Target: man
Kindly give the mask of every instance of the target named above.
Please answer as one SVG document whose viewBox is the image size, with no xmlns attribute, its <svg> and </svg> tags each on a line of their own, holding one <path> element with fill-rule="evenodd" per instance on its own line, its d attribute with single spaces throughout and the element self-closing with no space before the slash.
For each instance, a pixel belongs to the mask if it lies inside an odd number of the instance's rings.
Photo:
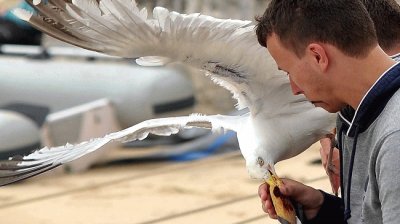
<svg viewBox="0 0 400 224">
<path fill-rule="evenodd" d="M 400 7 L 395 0 L 361 0 L 368 12 L 374 23 L 378 39 L 379 44 L 383 50 L 395 60 L 400 62 Z M 339 152 L 335 147 L 331 153 L 332 142 L 330 137 L 320 140 L 321 146 L 321 151 L 320 149 L 322 163 L 328 174 L 332 186 L 332 190 L 336 195 L 340 184 L 339 167 L 340 167 Z"/>
<path fill-rule="evenodd" d="M 379 44 L 384 51 L 389 55 L 398 59 L 400 52 L 400 7 L 398 3 L 394 0 L 360 0 L 366 7 L 374 23 L 378 39 Z"/>
<path fill-rule="evenodd" d="M 397 148 L 400 144 L 400 90 L 400 64 L 391 59 L 379 46 L 373 23 L 366 9 L 360 1 L 350 0 L 272 0 L 264 15 L 258 19 L 257 33 L 260 44 L 266 46 L 280 69 L 287 72 L 294 94 L 303 94 L 316 106 L 321 107 L 330 112 L 340 112 L 342 122 L 337 129 L 338 142 L 342 153 L 342 194 L 344 200 L 289 179 L 284 179 L 284 184 L 280 189 L 281 193 L 289 197 L 303 208 L 305 219 L 302 223 L 369 223 L 373 224 L 384 223 L 400 223 L 400 172 L 400 164 L 397 160 L 400 156 L 400 152 Z M 259 191 L 264 209 L 273 219 L 276 215 L 266 185 L 261 185 Z"/>
</svg>

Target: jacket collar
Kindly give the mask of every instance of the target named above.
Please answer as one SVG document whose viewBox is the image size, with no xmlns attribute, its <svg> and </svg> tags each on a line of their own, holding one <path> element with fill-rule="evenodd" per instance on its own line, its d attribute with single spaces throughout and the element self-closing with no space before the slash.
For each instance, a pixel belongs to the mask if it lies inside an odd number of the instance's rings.
<svg viewBox="0 0 400 224">
<path fill-rule="evenodd" d="M 400 61 L 400 53 L 398 53 L 389 57 L 393 58 L 392 59 L 398 62 Z"/>
<path fill-rule="evenodd" d="M 385 107 L 387 103 L 394 94 L 400 87 L 400 63 L 396 63 L 383 74 L 375 83 L 370 89 L 364 97 L 361 102 L 357 110 L 355 110 L 349 106 L 345 108 L 339 113 L 339 117 L 343 120 L 343 122 L 349 126 L 347 130 L 347 135 L 354 138 L 356 126 L 358 126 L 360 133 L 364 132 L 375 120 L 378 117 Z"/>
</svg>

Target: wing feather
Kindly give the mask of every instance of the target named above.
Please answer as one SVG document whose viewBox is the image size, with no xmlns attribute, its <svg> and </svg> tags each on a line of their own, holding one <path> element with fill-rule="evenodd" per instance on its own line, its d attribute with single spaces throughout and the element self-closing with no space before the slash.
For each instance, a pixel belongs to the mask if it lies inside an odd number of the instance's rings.
<svg viewBox="0 0 400 224">
<path fill-rule="evenodd" d="M 205 128 L 216 130 L 222 129 L 235 131 L 239 129 L 240 119 L 234 116 L 228 116 L 216 115 L 212 116 L 190 115 L 192 116 L 154 119 L 145 121 L 124 130 L 106 135 L 102 138 L 97 138 L 84 142 L 75 145 L 69 144 L 62 146 L 50 148 L 45 147 L 25 156 L 17 156 L 5 161 L 0 161 L 0 186 L 6 185 L 14 182 L 34 176 L 74 160 L 98 149 L 112 141 L 128 142 L 129 141 L 142 140 L 147 137 L 150 133 L 155 135 L 166 136 L 178 133 L 181 129 L 194 127 Z"/>
<path fill-rule="evenodd" d="M 38 9 L 39 15 L 21 16 L 20 12 L 15 13 L 36 27 L 57 38 L 84 48 L 112 55 L 130 58 L 136 58 L 143 57 L 140 64 L 151 65 L 152 63 L 145 63 L 147 56 L 159 56 L 186 63 L 209 72 L 209 76 L 218 83 L 232 92 L 238 103 L 239 108 L 249 107 L 253 115 L 260 108 L 267 113 L 278 114 L 288 109 L 287 105 L 302 98 L 306 107 L 312 108 L 311 104 L 307 104 L 304 97 L 298 97 L 292 96 L 287 78 L 277 71 L 276 66 L 266 50 L 258 44 L 253 25 L 248 21 L 224 19 L 219 19 L 197 13 L 188 15 L 171 12 L 164 8 L 156 7 L 153 11 L 153 18 L 147 18 L 147 11 L 139 9 L 134 1 L 128 0 L 75 0 L 71 2 L 60 0 L 47 0 L 33 6 Z M 285 93 L 280 96 L 275 93 Z"/>
</svg>

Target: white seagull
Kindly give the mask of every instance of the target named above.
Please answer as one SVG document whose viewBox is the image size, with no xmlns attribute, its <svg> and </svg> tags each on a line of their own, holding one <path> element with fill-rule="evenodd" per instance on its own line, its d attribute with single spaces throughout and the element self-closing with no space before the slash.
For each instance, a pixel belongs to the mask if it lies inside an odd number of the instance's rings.
<svg viewBox="0 0 400 224">
<path fill-rule="evenodd" d="M 15 10 L 14 14 L 46 33 L 58 39 L 83 48 L 111 55 L 129 58 L 140 58 L 136 61 L 142 65 L 164 64 L 173 61 L 179 61 L 201 69 L 215 82 L 230 91 L 238 102 L 237 109 L 248 108 L 249 112 L 245 115 L 235 116 L 216 115 L 206 116 L 196 114 L 183 117 L 176 117 L 148 120 L 121 131 L 75 145 L 68 145 L 51 148 L 43 148 L 24 156 L 18 156 L 0 162 L 0 186 L 39 174 L 92 152 L 112 141 L 122 142 L 145 139 L 149 133 L 165 136 L 175 134 L 184 128 L 200 127 L 215 130 L 231 130 L 236 132 L 241 152 L 245 159 L 249 175 L 254 178 L 265 179 L 270 175 L 268 171 L 279 161 L 298 155 L 332 130 L 335 120 L 335 115 L 315 107 L 302 96 L 293 96 L 287 76 L 276 69 L 276 65 L 266 50 L 258 44 L 252 21 L 229 20 L 217 19 L 209 16 L 198 14 L 184 15 L 159 7 L 154 9 L 152 18 L 148 18 L 146 9 L 139 10 L 135 2 L 130 0 L 27 0 L 37 10 L 38 14 L 33 14 L 22 9 Z"/>
</svg>

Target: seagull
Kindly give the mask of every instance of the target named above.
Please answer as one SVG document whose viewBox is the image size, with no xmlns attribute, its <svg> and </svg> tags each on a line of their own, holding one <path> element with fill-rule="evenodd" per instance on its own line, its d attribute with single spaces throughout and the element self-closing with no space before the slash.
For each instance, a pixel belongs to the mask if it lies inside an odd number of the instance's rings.
<svg viewBox="0 0 400 224">
<path fill-rule="evenodd" d="M 246 167 L 251 178 L 267 179 L 277 162 L 296 156 L 330 132 L 334 126 L 336 116 L 314 106 L 302 95 L 296 96 L 292 94 L 289 81 L 285 74 L 277 69 L 276 65 L 266 49 L 258 44 L 256 35 L 251 21 L 220 19 L 200 14 L 180 14 L 157 6 L 153 11 L 153 17 L 148 16 L 146 9 L 139 9 L 135 1 L 127 0 L 26 0 L 38 13 L 33 13 L 20 9 L 14 10 L 14 14 L 49 35 L 68 43 L 90 50 L 114 56 L 136 59 L 137 63 L 144 66 L 163 65 L 174 61 L 178 61 L 200 69 L 217 84 L 229 90 L 237 101 L 237 110 L 248 109 L 247 113 L 235 116 L 193 114 L 188 116 L 155 119 L 144 121 L 129 128 L 81 143 L 50 148 L 44 147 L 24 156 L 16 156 L 0 162 L 0 185 L 4 185 L 28 178 L 74 160 L 96 150 L 113 141 L 126 142 L 145 139 L 149 134 L 166 136 L 178 133 L 181 129 L 194 128 L 207 128 L 213 131 L 236 131 L 241 152 L 246 162 Z"/>
</svg>

